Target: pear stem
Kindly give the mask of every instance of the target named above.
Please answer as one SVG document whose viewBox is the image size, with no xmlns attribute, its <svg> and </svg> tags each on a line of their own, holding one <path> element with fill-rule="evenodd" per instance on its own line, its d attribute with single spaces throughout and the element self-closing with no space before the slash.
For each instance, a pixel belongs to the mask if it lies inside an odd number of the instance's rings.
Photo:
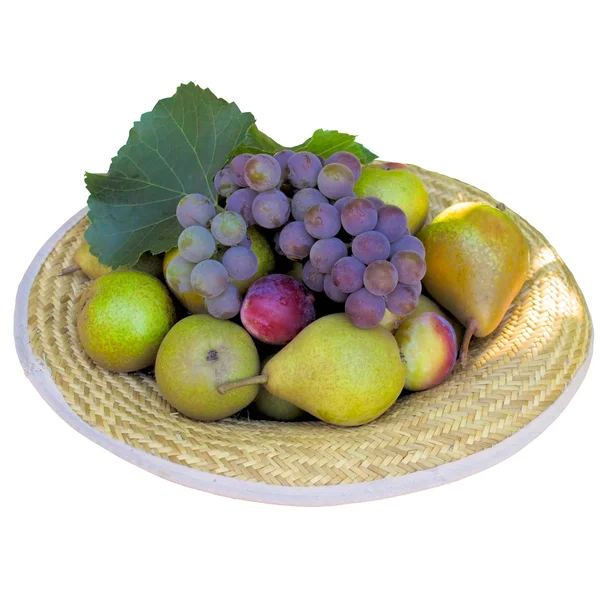
<svg viewBox="0 0 600 600">
<path fill-rule="evenodd" d="M 221 394 L 225 394 L 233 390 L 250 385 L 262 384 L 266 384 L 268 381 L 268 376 L 263 374 L 264 375 L 258 375 L 234 382 L 223 384 L 217 387 L 218 392 Z"/>
<path fill-rule="evenodd" d="M 78 271 L 82 269 L 81 268 L 80 266 L 75 264 L 68 267 L 62 270 L 59 274 L 59 276 L 64 276 Z"/>
<path fill-rule="evenodd" d="M 468 349 L 470 341 L 477 328 L 478 324 L 474 319 L 470 319 L 467 324 L 467 326 L 462 342 L 459 355 L 460 363 L 463 368 L 466 368 L 467 364 L 468 353 Z"/>
</svg>

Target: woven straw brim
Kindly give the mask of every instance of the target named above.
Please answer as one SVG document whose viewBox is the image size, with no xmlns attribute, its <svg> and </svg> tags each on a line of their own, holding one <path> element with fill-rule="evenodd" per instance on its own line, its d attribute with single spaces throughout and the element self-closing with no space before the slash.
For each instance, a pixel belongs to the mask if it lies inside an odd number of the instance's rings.
<svg viewBox="0 0 600 600">
<path fill-rule="evenodd" d="M 28 348 L 45 364 L 64 401 L 83 422 L 110 438 L 176 465 L 245 482 L 257 482 L 281 486 L 330 486 L 395 478 L 445 465 L 490 448 L 520 431 L 556 401 L 585 361 L 589 351 L 592 329 L 588 309 L 574 278 L 547 240 L 518 215 L 506 209 L 524 233 L 531 247 L 531 264 L 527 281 L 497 330 L 489 337 L 472 341 L 467 369 L 458 367 L 448 380 L 434 389 L 405 396 L 375 422 L 356 428 L 338 428 L 318 422 L 285 423 L 228 419 L 213 423 L 195 422 L 176 413 L 162 398 L 152 377 L 142 374 L 114 374 L 98 368 L 84 353 L 76 333 L 76 300 L 90 281 L 81 273 L 63 277 L 56 275 L 71 263 L 88 222 L 84 217 L 55 244 L 31 283 L 27 311 Z M 453 203 L 472 200 L 498 206 L 489 195 L 459 181 L 412 166 L 429 191 L 432 216 Z"/>
</svg>

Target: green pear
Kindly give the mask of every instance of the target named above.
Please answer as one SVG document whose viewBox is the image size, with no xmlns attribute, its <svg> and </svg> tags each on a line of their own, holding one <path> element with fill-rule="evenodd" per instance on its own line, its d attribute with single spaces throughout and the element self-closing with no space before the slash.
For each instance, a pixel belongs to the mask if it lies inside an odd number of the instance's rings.
<svg viewBox="0 0 600 600">
<path fill-rule="evenodd" d="M 167 402 L 180 413 L 194 419 L 205 421 L 218 420 L 232 415 L 249 405 L 257 395 L 259 385 L 253 385 L 232 391 L 223 395 L 217 391 L 217 386 L 230 380 L 256 376 L 260 369 L 260 361 L 256 347 L 250 335 L 240 326 L 230 321 L 216 319 L 209 315 L 197 314 L 185 318 L 176 324 L 166 336 L 161 344 L 156 361 L 155 375 L 158 388 Z"/>
<path fill-rule="evenodd" d="M 135 271 L 113 272 L 94 280 L 80 297 L 77 307 L 77 327 L 80 340 L 85 351 L 100 367 L 117 372 L 129 372 L 145 368 L 153 365 L 160 345 L 164 337 L 175 322 L 175 307 L 167 289 L 159 280 L 147 274 Z"/>
<path fill-rule="evenodd" d="M 263 383 L 270 393 L 291 403 L 327 423 L 343 426 L 356 426 L 370 422 L 382 414 L 395 402 L 403 388 L 405 377 L 405 366 L 402 362 L 397 344 L 392 334 L 381 326 L 370 329 L 360 329 L 354 326 L 344 314 L 337 313 L 320 318 L 308 326 L 266 364 L 260 376 L 218 387 L 221 394 L 248 384 Z"/>
</svg>

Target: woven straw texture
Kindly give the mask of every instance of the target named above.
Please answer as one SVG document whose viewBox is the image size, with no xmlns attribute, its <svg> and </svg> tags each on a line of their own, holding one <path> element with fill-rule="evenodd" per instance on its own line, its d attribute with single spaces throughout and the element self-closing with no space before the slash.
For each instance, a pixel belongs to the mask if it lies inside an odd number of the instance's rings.
<svg viewBox="0 0 600 600">
<path fill-rule="evenodd" d="M 558 398 L 587 356 L 591 335 L 591 321 L 585 301 L 570 271 L 544 237 L 519 216 L 509 211 L 527 237 L 531 250 L 531 265 L 526 283 L 498 329 L 485 339 L 473 339 L 466 371 L 457 367 L 450 379 L 434 389 L 405 396 L 375 422 L 356 428 L 338 428 L 319 422 L 283 423 L 229 419 L 215 423 L 195 422 L 175 413 L 160 396 L 153 378 L 143 374 L 115 374 L 97 368 L 86 356 L 77 338 L 75 302 L 89 280 L 81 273 L 57 278 L 57 273 L 71 263 L 88 222 L 85 218 L 65 234 L 44 262 L 31 288 L 28 310 L 28 327 L 31 349 L 47 366 L 70 408 L 86 423 L 109 436 L 145 452 L 187 467 L 242 480 L 285 486 L 321 486 L 365 482 L 397 477 L 456 461 L 499 443 L 525 426 Z M 428 189 L 432 216 L 457 201 L 477 201 L 498 206 L 489 195 L 456 180 L 412 166 Z"/>
</svg>

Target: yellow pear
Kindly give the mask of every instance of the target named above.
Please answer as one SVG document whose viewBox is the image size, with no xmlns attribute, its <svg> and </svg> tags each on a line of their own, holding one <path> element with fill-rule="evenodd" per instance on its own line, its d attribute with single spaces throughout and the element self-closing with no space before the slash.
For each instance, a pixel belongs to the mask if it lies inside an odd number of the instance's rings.
<svg viewBox="0 0 600 600">
<path fill-rule="evenodd" d="M 401 359 L 397 344 L 392 334 L 381 326 L 370 329 L 360 329 L 354 326 L 344 314 L 338 313 L 320 318 L 308 326 L 266 364 L 260 376 L 218 387 L 221 394 L 245 385 L 262 383 L 271 394 L 292 403 L 299 408 L 328 423 L 341 426 L 355 426 L 367 423 L 375 419 L 387 410 L 399 396 L 405 382 L 405 366 Z"/>
<path fill-rule="evenodd" d="M 464 202 L 453 205 L 442 212 L 417 235 L 425 246 L 427 269 L 423 283 L 429 294 L 461 322 L 466 328 L 461 348 L 461 363 L 465 367 L 469 341 L 472 336 L 485 337 L 496 329 L 525 281 L 529 265 L 529 247 L 523 233 L 509 215 L 499 209 L 480 203 Z"/>
</svg>

